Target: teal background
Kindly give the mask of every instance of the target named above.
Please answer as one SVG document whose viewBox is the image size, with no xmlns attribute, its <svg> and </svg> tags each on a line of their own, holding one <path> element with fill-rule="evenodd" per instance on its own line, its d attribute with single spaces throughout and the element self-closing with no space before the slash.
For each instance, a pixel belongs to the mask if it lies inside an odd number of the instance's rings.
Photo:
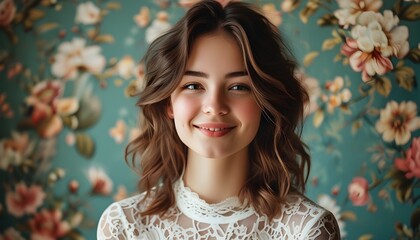
<svg viewBox="0 0 420 240">
<path fill-rule="evenodd" d="M 61 81 L 65 86 L 64 97 L 76 96 L 80 75 L 87 76 L 87 86 L 93 89 L 91 98 L 98 97 L 101 107 L 100 116 L 93 125 L 85 129 L 76 129 L 66 126 L 48 141 L 55 142 L 55 151 L 50 152 L 52 156 L 41 160 L 50 163 L 46 169 L 37 169 L 37 164 L 25 172 L 21 165 L 0 170 L 1 187 L 0 194 L 0 237 L 8 227 L 14 227 L 28 240 L 32 230 L 26 225 L 34 213 L 17 217 L 7 211 L 6 193 L 12 191 L 18 182 L 25 181 L 28 186 L 34 184 L 42 186 L 47 196 L 42 206 L 36 209 L 57 208 L 63 212 L 63 219 L 69 220 L 77 212 L 83 215 L 83 220 L 74 225 L 66 236 L 75 240 L 76 236 L 88 239 L 96 239 L 96 222 L 103 210 L 113 201 L 119 186 L 124 186 L 128 195 L 136 193 L 137 175 L 124 163 L 124 150 L 128 140 L 128 130 L 136 127 L 138 110 L 135 106 L 135 98 L 128 97 L 125 91 L 137 78 L 133 76 L 127 79 L 112 71 L 116 63 L 125 56 L 131 56 L 137 64 L 147 49 L 145 33 L 160 10 L 168 13 L 168 22 L 174 24 L 186 11 L 176 0 L 152 0 L 92 1 L 96 6 L 106 13 L 98 23 L 88 25 L 75 22 L 77 6 L 84 1 L 71 1 L 64 0 L 55 2 L 43 1 L 29 8 L 42 12 L 42 16 L 33 20 L 33 27 L 25 30 L 23 21 L 16 18 L 7 26 L 2 26 L 0 33 L 0 94 L 7 96 L 1 106 L 7 103 L 14 115 L 9 117 L 4 111 L 0 113 L 0 138 L 4 141 L 12 138 L 12 131 L 26 132 L 37 145 L 46 141 L 31 127 L 22 128 L 20 123 L 28 117 L 28 106 L 24 104 L 33 86 L 38 82 L 53 80 Z M 320 127 L 313 126 L 314 112 L 306 118 L 303 136 L 310 148 L 312 157 L 312 168 L 307 187 L 307 195 L 316 202 L 320 196 L 327 196 L 335 201 L 345 234 L 345 239 L 414 239 L 419 226 L 419 178 L 409 180 L 388 173 L 396 171 L 393 164 L 395 158 L 401 157 L 410 146 L 412 139 L 420 136 L 420 130 L 413 131 L 410 141 L 403 145 L 385 142 L 373 126 L 379 118 L 378 112 L 390 101 L 413 101 L 418 107 L 420 100 L 416 79 L 420 72 L 418 62 L 404 59 L 405 65 L 413 69 L 415 74 L 412 91 L 402 88 L 395 79 L 395 72 L 387 73 L 392 86 L 389 95 L 385 96 L 372 88 L 367 97 L 360 101 L 349 104 L 350 114 L 338 106 L 332 113 L 327 113 L 321 99 L 316 99 L 325 117 Z M 301 1 L 293 11 L 287 13 L 281 9 L 282 0 L 254 1 L 257 5 L 273 4 L 283 21 L 279 26 L 306 75 L 316 79 L 323 94 L 326 90 L 324 84 L 338 76 L 345 78 L 345 86 L 351 91 L 353 100 L 359 95 L 359 89 L 371 86 L 361 81 L 361 74 L 342 62 L 332 60 L 340 51 L 342 42 L 330 50 L 322 50 L 322 43 L 330 37 L 333 29 L 339 29 L 337 24 L 321 27 L 316 21 L 323 16 L 339 8 L 335 1 L 319 1 L 327 7 L 320 6 L 307 23 L 303 23 L 298 14 L 307 7 L 308 1 Z M 70 41 L 76 36 L 87 39 L 87 46 L 99 46 L 108 65 L 97 75 L 79 68 L 79 77 L 75 79 L 66 79 L 55 76 L 51 69 L 52 59 L 61 43 Z M 349 198 L 347 189 L 353 178 L 359 176 L 365 178 L 369 183 L 370 202 L 362 206 L 355 206 Z M 91 166 L 103 169 L 113 183 L 112 192 L 105 194 L 93 191 L 86 173 Z M 419 49 L 420 36 L 418 19 L 405 20 L 401 12 L 399 25 L 408 25 L 410 49 Z M 127 128 L 122 142 L 118 144 L 109 133 L 118 120 L 123 120 Z M 76 146 L 66 143 L 66 137 L 80 134 L 95 147 L 82 150 Z M 150 9 L 150 23 L 145 27 L 138 26 L 133 19 L 144 5 Z M 101 42 L 90 39 L 85 33 L 93 27 L 112 38 L 111 42 Z M 379 168 L 378 163 L 372 160 L 378 152 L 368 150 L 375 145 L 389 150 L 389 154 L 383 157 L 384 166 Z M 363 125 L 356 132 L 352 132 L 352 125 L 366 105 L 374 114 L 362 116 Z M 380 11 L 391 9 L 397 4 L 420 7 L 418 3 L 409 2 L 385 1 Z M 405 183 L 412 187 L 403 200 L 396 197 L 402 190 L 394 184 Z M 66 174 L 55 181 L 48 181 L 49 176 L 58 168 L 64 170 Z M 311 64 L 304 65 L 304 58 L 312 51 L 320 52 Z M 68 185 L 74 179 L 80 184 L 76 194 L 69 194 Z M 17 63 L 22 64 L 22 69 L 13 78 L 7 75 Z M 41 33 L 36 31 L 46 23 L 56 23 L 55 28 Z M 17 15 L 25 9 L 24 2 L 15 0 Z M 42 42 L 50 44 L 51 51 L 47 52 L 36 46 Z M 35 149 L 28 158 L 29 163 L 37 156 Z M 15 35 L 19 41 L 14 44 L 9 34 Z M 389 198 L 378 196 L 381 191 L 389 194 Z M 63 38 L 58 37 L 61 30 L 67 33 Z M 80 28 L 81 34 L 71 31 L 76 27 Z M 395 67 L 398 59 L 392 58 Z M 1 156 L 0 161 L 5 161 L 6 156 Z M 25 72 L 32 71 L 29 78 Z"/>
</svg>

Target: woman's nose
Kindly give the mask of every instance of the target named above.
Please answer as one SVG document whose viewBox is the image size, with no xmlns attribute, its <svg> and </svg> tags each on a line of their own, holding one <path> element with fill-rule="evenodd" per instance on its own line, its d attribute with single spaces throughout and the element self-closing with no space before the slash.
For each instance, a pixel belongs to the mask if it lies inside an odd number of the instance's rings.
<svg viewBox="0 0 420 240">
<path fill-rule="evenodd" d="M 222 91 L 208 91 L 203 102 L 203 104 L 202 108 L 204 113 L 214 115 L 225 115 L 229 112 L 229 108 L 223 93 Z"/>
</svg>

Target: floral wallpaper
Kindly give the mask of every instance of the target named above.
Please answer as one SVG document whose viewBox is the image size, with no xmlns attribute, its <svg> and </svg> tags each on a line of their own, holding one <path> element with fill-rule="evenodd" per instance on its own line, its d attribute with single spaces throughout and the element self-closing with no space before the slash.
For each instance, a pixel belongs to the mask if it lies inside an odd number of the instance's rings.
<svg viewBox="0 0 420 240">
<path fill-rule="evenodd" d="M 138 63 L 150 42 L 173 25 L 196 0 L 0 0 L 0 239 L 95 239 L 96 225 L 101 213 L 110 203 L 136 193 L 137 176 L 124 162 L 124 147 L 139 131 L 135 98 L 131 97 L 141 87 L 143 76 L 142 65 Z M 420 239 L 420 118 L 419 114 L 420 94 L 417 80 L 420 73 L 420 4 L 418 0 L 393 1 L 371 0 L 261 0 L 253 2 L 261 6 L 268 19 L 281 30 L 291 46 L 301 67 L 296 73 L 310 92 L 303 135 L 310 148 L 313 161 L 306 194 L 333 213 L 338 219 L 343 239 Z"/>
</svg>

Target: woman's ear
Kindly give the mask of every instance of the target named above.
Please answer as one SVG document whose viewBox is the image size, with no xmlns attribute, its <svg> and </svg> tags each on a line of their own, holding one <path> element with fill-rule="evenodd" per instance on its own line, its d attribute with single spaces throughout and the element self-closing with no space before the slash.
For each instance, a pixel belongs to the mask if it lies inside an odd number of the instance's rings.
<svg viewBox="0 0 420 240">
<path fill-rule="evenodd" d="M 174 118 L 173 110 L 171 102 L 169 102 L 167 108 L 167 114 L 171 120 L 172 119 Z"/>
</svg>

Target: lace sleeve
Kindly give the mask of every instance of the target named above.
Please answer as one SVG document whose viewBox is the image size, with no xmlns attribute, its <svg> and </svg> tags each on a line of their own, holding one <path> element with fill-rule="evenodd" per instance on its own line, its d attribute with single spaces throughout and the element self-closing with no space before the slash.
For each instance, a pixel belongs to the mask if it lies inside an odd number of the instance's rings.
<svg viewBox="0 0 420 240">
<path fill-rule="evenodd" d="M 340 230 L 338 226 L 337 222 L 334 216 L 331 212 L 327 211 L 323 214 L 322 214 L 318 221 L 316 221 L 314 225 L 311 228 L 306 239 L 319 240 L 339 240 L 341 239 L 340 234 Z"/>
<path fill-rule="evenodd" d="M 113 203 L 104 211 L 98 223 L 97 232 L 97 240 L 123 240 L 127 239 L 125 231 L 126 222 L 121 206 L 117 203 Z"/>
</svg>

